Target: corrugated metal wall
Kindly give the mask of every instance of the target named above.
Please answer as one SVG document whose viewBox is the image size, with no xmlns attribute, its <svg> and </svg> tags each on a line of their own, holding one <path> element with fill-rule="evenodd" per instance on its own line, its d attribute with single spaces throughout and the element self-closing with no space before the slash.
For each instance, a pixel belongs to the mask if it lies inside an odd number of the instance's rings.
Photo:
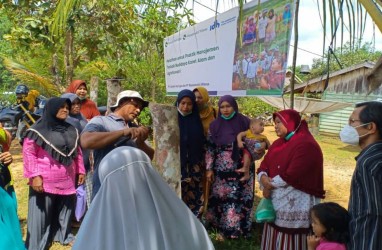
<svg viewBox="0 0 382 250">
<path fill-rule="evenodd" d="M 343 126 L 348 123 L 348 119 L 354 108 L 355 107 L 348 107 L 344 109 L 338 110 L 333 112 L 323 113 L 320 114 L 319 123 L 319 132 L 321 133 L 338 134 Z M 375 95 L 371 94 L 367 96 L 364 94 L 352 94 L 348 93 L 344 94 L 332 92 L 325 92 L 322 99 L 325 100 L 345 102 L 354 103 L 365 101 L 374 100 L 378 98 L 382 98 L 382 95 Z"/>
</svg>

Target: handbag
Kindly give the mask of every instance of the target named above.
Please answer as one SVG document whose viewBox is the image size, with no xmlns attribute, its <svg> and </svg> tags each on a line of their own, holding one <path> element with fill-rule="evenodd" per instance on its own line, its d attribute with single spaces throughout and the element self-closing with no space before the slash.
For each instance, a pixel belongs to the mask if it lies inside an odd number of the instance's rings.
<svg viewBox="0 0 382 250">
<path fill-rule="evenodd" d="M 271 199 L 263 198 L 262 198 L 259 203 L 256 209 L 255 214 L 255 219 L 257 223 L 272 222 L 274 222 L 276 218 L 276 213 L 273 206 Z"/>
</svg>

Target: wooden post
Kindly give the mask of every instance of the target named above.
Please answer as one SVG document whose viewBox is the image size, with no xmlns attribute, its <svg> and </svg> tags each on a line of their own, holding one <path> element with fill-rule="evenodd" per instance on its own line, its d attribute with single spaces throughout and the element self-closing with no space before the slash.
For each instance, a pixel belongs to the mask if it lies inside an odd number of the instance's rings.
<svg viewBox="0 0 382 250">
<path fill-rule="evenodd" d="M 294 107 L 294 95 L 295 77 L 296 63 L 298 44 L 298 20 L 299 4 L 299 0 L 297 0 L 296 3 L 295 11 L 294 24 L 294 30 L 295 34 L 294 41 L 294 51 L 293 55 L 292 72 L 292 76 L 290 86 L 291 91 L 290 98 L 290 108 L 293 109 Z"/>
<path fill-rule="evenodd" d="M 93 102 L 97 103 L 98 95 L 99 78 L 95 76 L 92 76 L 90 82 L 90 98 Z"/>
<path fill-rule="evenodd" d="M 125 79 L 119 78 L 109 78 L 111 79 L 106 79 L 107 89 L 107 94 L 108 92 L 107 99 L 107 112 L 110 112 L 110 106 L 114 105 L 116 102 L 118 93 L 120 93 L 122 89 L 121 82 L 121 81 Z"/>
</svg>

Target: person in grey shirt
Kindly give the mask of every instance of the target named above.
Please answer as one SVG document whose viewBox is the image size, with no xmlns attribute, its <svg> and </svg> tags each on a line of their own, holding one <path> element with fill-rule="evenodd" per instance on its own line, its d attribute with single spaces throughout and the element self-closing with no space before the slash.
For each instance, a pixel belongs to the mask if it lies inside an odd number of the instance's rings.
<svg viewBox="0 0 382 250">
<path fill-rule="evenodd" d="M 149 134 L 149 129 L 145 127 L 135 127 L 132 123 L 139 115 L 143 108 L 148 107 L 148 102 L 144 100 L 138 92 L 130 90 L 125 90 L 118 94 L 116 104 L 110 107 L 112 113 L 106 116 L 98 116 L 91 119 L 84 129 L 81 135 L 81 146 L 86 149 L 93 149 L 94 159 L 93 191 L 92 198 L 94 198 L 98 191 L 100 186 L 100 184 L 98 173 L 98 167 L 103 157 L 116 147 L 116 145 L 129 145 L 140 149 L 143 151 L 152 159 L 154 155 L 154 149 L 149 146 L 145 142 Z"/>
</svg>

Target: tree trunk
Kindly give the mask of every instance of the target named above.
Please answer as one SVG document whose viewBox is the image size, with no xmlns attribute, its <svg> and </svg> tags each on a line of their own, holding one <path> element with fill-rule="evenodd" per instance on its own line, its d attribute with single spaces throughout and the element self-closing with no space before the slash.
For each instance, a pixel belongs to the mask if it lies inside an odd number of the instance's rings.
<svg viewBox="0 0 382 250">
<path fill-rule="evenodd" d="M 150 102 L 149 107 L 152 116 L 154 135 L 154 139 L 155 151 L 153 164 L 159 173 L 172 189 L 177 193 L 178 197 L 181 197 L 181 177 L 180 162 L 179 137 L 178 113 L 175 106 L 151 103 Z"/>
<path fill-rule="evenodd" d="M 66 71 L 66 86 L 68 86 L 71 82 L 73 78 L 73 70 L 74 72 L 73 65 L 73 57 L 74 59 L 73 50 L 73 32 L 70 28 L 66 33 L 65 46 L 65 51 L 64 60 Z"/>
<path fill-rule="evenodd" d="M 99 78 L 95 76 L 92 76 L 90 82 L 90 98 L 93 102 L 97 103 L 98 97 L 98 90 L 99 82 Z"/>
<path fill-rule="evenodd" d="M 54 53 L 52 59 L 52 73 L 54 80 L 54 84 L 57 88 L 61 90 L 63 88 L 61 84 L 58 64 L 58 58 L 57 53 Z"/>
<path fill-rule="evenodd" d="M 116 79 L 112 78 L 110 79 L 106 79 L 107 89 L 108 96 L 107 99 L 107 112 L 110 112 L 110 106 L 114 105 L 115 104 L 117 100 L 117 96 L 119 92 L 121 92 L 122 87 L 121 86 L 121 79 Z"/>
</svg>

